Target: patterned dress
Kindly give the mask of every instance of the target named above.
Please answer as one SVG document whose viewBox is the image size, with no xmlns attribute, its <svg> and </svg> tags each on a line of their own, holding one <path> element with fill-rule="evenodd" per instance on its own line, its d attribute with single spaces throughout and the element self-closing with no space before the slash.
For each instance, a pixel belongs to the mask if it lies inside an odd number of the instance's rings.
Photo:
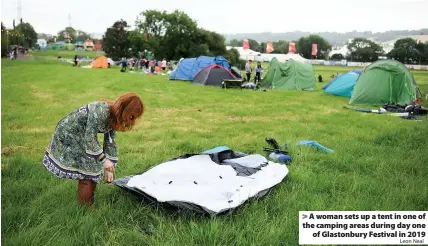
<svg viewBox="0 0 428 246">
<path fill-rule="evenodd" d="M 74 111 L 58 122 L 53 135 L 47 147 L 45 155 L 43 159 L 43 165 L 58 178 L 72 179 L 76 180 L 89 179 L 98 184 L 103 174 L 103 164 L 96 159 L 103 153 L 116 166 L 118 159 L 118 153 L 115 141 L 116 132 L 108 125 L 109 109 L 109 105 L 105 102 L 93 102 Z M 104 133 L 104 138 L 102 148 L 98 142 L 97 133 Z"/>
</svg>

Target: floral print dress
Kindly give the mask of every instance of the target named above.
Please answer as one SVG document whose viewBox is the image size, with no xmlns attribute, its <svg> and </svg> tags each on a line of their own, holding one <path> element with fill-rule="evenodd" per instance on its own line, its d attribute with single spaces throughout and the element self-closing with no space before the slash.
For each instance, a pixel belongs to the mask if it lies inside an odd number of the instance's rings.
<svg viewBox="0 0 428 246">
<path fill-rule="evenodd" d="M 98 158 L 102 153 L 116 166 L 118 159 L 118 155 L 117 146 L 115 142 L 116 132 L 108 125 L 109 111 L 109 105 L 105 102 L 93 102 L 74 111 L 58 122 L 53 135 L 47 147 L 43 161 L 43 165 L 52 173 L 59 178 L 72 179 L 77 180 L 88 179 L 98 184 L 103 174 L 103 163 L 98 162 Z M 97 133 L 104 133 L 104 139 L 102 148 L 98 140 Z"/>
</svg>

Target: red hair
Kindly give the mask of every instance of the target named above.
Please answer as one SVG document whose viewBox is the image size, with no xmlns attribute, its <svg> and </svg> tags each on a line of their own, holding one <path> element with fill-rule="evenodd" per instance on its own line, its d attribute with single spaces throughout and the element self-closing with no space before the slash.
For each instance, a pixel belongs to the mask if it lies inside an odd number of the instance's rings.
<svg viewBox="0 0 428 246">
<path fill-rule="evenodd" d="M 144 111 L 144 105 L 142 101 L 139 96 L 135 93 L 129 92 L 131 93 L 126 93 L 120 96 L 119 98 L 112 102 L 113 101 L 103 100 L 109 103 L 110 107 L 110 125 L 114 130 L 119 131 L 130 131 L 133 127 L 138 119 L 143 115 Z"/>
</svg>

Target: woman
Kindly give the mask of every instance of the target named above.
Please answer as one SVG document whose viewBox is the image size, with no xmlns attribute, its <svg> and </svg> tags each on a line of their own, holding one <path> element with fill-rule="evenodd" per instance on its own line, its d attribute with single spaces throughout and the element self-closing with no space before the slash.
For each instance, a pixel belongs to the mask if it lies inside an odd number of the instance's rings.
<svg viewBox="0 0 428 246">
<path fill-rule="evenodd" d="M 96 186 L 101 180 L 104 168 L 106 182 L 109 183 L 113 181 L 114 172 L 118 159 L 118 153 L 115 139 L 117 131 L 128 131 L 132 129 L 136 122 L 144 112 L 144 107 L 143 103 L 138 95 L 134 93 L 126 93 L 113 102 L 105 100 L 93 102 L 82 107 L 74 111 L 58 122 L 53 135 L 47 147 L 43 161 L 43 165 L 52 173 L 59 178 L 78 180 L 78 198 L 80 202 L 92 205 Z M 103 146 L 100 146 L 97 136 L 98 133 L 104 133 L 104 137 Z"/>
<path fill-rule="evenodd" d="M 263 69 L 260 62 L 258 62 L 257 64 L 256 71 L 255 80 L 256 84 L 257 82 L 261 82 L 261 73 Z"/>
</svg>

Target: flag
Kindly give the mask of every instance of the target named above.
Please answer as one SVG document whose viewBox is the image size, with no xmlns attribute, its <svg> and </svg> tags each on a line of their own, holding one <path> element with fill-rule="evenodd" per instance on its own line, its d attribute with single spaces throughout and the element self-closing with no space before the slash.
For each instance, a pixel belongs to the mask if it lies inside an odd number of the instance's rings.
<svg viewBox="0 0 428 246">
<path fill-rule="evenodd" d="M 266 51 L 266 53 L 270 53 L 274 51 L 273 44 L 272 42 L 267 42 Z"/>
<path fill-rule="evenodd" d="M 318 49 L 317 48 L 317 44 L 312 44 L 312 54 L 313 56 L 317 56 Z"/>
<path fill-rule="evenodd" d="M 295 43 L 291 42 L 289 44 L 289 53 L 293 53 L 294 54 L 296 52 Z"/>
<path fill-rule="evenodd" d="M 243 41 L 243 49 L 246 50 L 250 48 L 249 43 L 250 42 L 246 39 L 244 40 Z"/>
</svg>

